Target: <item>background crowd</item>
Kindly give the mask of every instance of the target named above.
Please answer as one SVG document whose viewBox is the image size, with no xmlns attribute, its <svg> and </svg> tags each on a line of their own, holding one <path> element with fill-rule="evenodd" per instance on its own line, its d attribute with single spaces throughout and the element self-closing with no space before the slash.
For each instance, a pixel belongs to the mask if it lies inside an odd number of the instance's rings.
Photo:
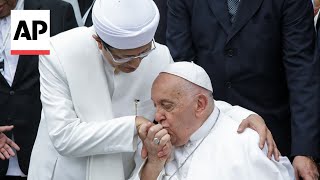
<svg viewBox="0 0 320 180">
<path fill-rule="evenodd" d="M 281 154 L 289 157 L 295 169 L 297 175 L 304 179 L 315 179 L 319 174 L 320 143 L 320 39 L 318 35 L 320 23 L 318 16 L 320 1 L 300 0 L 199 0 L 154 0 L 160 12 L 160 20 L 155 36 L 155 41 L 168 47 L 174 61 L 192 61 L 204 68 L 211 78 L 214 90 L 213 94 L 215 99 L 222 100 L 234 105 L 239 105 L 255 112 L 264 119 L 273 136 Z M 16 56 L 10 55 L 10 42 L 6 42 L 10 27 L 10 10 L 49 9 L 51 13 L 51 36 L 70 29 L 81 26 L 92 26 L 92 8 L 95 0 L 0 0 L 0 128 L 0 179 L 27 179 L 31 153 L 38 130 L 41 116 L 40 86 L 38 64 L 39 56 Z M 20 150 L 12 152 L 10 146 Z M 15 127 L 4 127 L 11 125 Z"/>
</svg>

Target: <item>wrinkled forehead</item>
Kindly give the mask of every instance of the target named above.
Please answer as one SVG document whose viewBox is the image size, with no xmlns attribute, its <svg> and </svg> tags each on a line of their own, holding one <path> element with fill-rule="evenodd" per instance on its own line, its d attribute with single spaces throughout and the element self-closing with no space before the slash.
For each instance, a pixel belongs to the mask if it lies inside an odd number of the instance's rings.
<svg viewBox="0 0 320 180">
<path fill-rule="evenodd" d="M 164 88 L 165 89 L 171 89 L 171 87 L 178 83 L 179 83 L 179 79 L 173 75 L 166 73 L 160 73 L 156 78 L 153 83 L 153 86 L 152 87 L 156 90 Z"/>
<path fill-rule="evenodd" d="M 171 74 L 165 73 L 160 73 L 153 83 L 152 89 L 151 90 L 151 94 L 155 96 L 157 95 L 160 96 L 164 96 L 167 98 L 171 97 L 172 98 L 180 98 L 181 95 L 182 97 L 182 90 L 181 85 L 185 80 L 177 76 Z M 156 98 L 160 98 L 162 97 L 158 97 Z"/>
</svg>

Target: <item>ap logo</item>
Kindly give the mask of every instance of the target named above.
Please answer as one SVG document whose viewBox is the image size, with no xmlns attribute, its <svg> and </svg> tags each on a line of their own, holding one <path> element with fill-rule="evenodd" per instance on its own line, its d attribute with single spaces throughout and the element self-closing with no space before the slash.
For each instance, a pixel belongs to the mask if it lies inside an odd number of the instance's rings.
<svg viewBox="0 0 320 180">
<path fill-rule="evenodd" d="M 48 41 L 50 37 L 50 10 L 12 10 L 11 13 L 11 55 L 49 55 L 50 53 Z"/>
</svg>

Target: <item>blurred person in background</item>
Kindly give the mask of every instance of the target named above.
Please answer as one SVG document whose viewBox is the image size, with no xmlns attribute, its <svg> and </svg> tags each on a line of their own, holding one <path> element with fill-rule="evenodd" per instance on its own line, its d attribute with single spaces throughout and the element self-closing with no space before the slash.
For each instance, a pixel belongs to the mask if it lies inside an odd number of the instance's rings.
<svg viewBox="0 0 320 180">
<path fill-rule="evenodd" d="M 315 32 L 313 20 L 314 15 L 311 0 L 206 0 L 202 1 L 192 0 L 169 0 L 168 4 L 167 31 L 167 44 L 174 61 L 192 60 L 206 70 L 213 82 L 216 98 L 250 109 L 262 116 L 275 138 L 281 154 L 292 158 L 296 174 L 296 179 L 300 178 L 317 180 L 319 176 L 315 163 L 320 155 L 320 149 L 319 84 L 317 79 L 319 75 L 318 59 L 314 59 Z"/>
<path fill-rule="evenodd" d="M 11 21 L 10 10 L 51 10 L 50 14 L 51 26 L 51 36 L 63 31 L 70 29 L 76 26 L 72 8 L 68 3 L 57 0 L 0 0 L 0 88 L 0 126 L 10 125 L 14 125 L 14 129 L 10 128 L 5 134 L 0 133 L 0 141 L 5 140 L 10 145 L 13 141 L 17 146 L 12 145 L 11 148 L 7 146 L 0 151 L 0 157 L 7 160 L 0 160 L 0 180 L 17 179 L 26 179 L 28 171 L 29 163 L 31 152 L 37 132 L 40 119 L 41 110 L 40 91 L 38 64 L 38 56 L 14 55 L 10 55 L 10 26 Z"/>
<path fill-rule="evenodd" d="M 33 180 L 123 180 L 128 178 L 135 166 L 133 156 L 137 146 L 137 133 L 141 124 L 153 121 L 155 109 L 151 100 L 150 91 L 152 83 L 161 69 L 173 61 L 167 47 L 153 41 L 159 21 L 159 13 L 156 5 L 150 0 L 96 0 L 92 9 L 92 27 L 79 27 L 50 38 L 51 54 L 40 56 L 39 68 L 40 74 L 41 98 L 43 109 L 38 133 L 31 157 L 28 179 Z M 251 124 L 259 133 L 269 136 L 268 145 L 272 150 L 276 149 L 272 138 L 261 117 L 251 119 L 251 111 L 246 110 L 243 119 L 249 117 L 243 122 Z M 260 123 L 255 124 L 260 118 Z"/>
<path fill-rule="evenodd" d="M 79 27 L 84 26 L 88 27 L 92 26 L 92 8 L 95 1 L 96 0 L 61 0 L 71 4 L 73 8 L 77 23 Z"/>
</svg>

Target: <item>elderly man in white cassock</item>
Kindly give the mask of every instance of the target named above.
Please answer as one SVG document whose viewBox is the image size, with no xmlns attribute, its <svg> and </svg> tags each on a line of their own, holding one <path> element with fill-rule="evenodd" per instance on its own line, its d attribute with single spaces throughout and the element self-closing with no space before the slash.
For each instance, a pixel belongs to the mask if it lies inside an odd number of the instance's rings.
<svg viewBox="0 0 320 180">
<path fill-rule="evenodd" d="M 153 83 L 151 96 L 156 108 L 156 120 L 159 124 L 151 127 L 147 124 L 142 125 L 139 130 L 139 134 L 143 137 L 145 146 L 148 152 L 148 157 L 141 166 L 137 166 L 132 179 L 151 180 L 221 180 L 290 180 L 294 179 L 294 170 L 288 158 L 284 157 L 280 157 L 280 161 L 271 160 L 267 158 L 267 147 L 261 150 L 258 145 L 259 138 L 257 133 L 249 128 L 242 134 L 235 133 L 240 121 L 238 118 L 244 113 L 242 109 L 233 109 L 232 112 L 223 112 L 220 108 L 216 106 L 212 96 L 213 91 L 210 79 L 208 75 L 203 68 L 191 62 L 178 62 L 169 65 L 163 70 Z M 172 145 L 175 147 L 171 155 L 159 159 L 158 154 L 159 149 L 167 148 L 171 149 Z"/>
<path fill-rule="evenodd" d="M 135 166 L 134 155 L 138 140 L 137 132 L 140 125 L 154 119 L 155 109 L 151 100 L 150 89 L 154 80 L 161 70 L 172 61 L 168 48 L 155 42 L 153 38 L 159 21 L 159 12 L 153 1 L 149 0 L 96 0 L 92 12 L 93 27 L 79 27 L 58 35 L 50 39 L 50 55 L 40 57 L 39 65 L 41 88 L 41 98 L 43 107 L 40 125 L 32 154 L 28 177 L 29 180 L 123 180 L 128 178 Z M 261 143 L 267 137 L 268 146 L 272 147 L 270 153 L 278 153 L 270 133 L 261 118 L 250 111 L 246 111 L 241 117 L 243 119 L 248 117 L 243 123 L 243 127 L 249 126 L 258 131 L 262 138 Z M 159 151 L 159 157 L 164 157 L 170 152 L 167 148 Z M 240 107 L 234 107 L 221 102 L 222 109 L 227 110 Z M 146 156 L 145 149 L 141 153 Z"/>
</svg>

